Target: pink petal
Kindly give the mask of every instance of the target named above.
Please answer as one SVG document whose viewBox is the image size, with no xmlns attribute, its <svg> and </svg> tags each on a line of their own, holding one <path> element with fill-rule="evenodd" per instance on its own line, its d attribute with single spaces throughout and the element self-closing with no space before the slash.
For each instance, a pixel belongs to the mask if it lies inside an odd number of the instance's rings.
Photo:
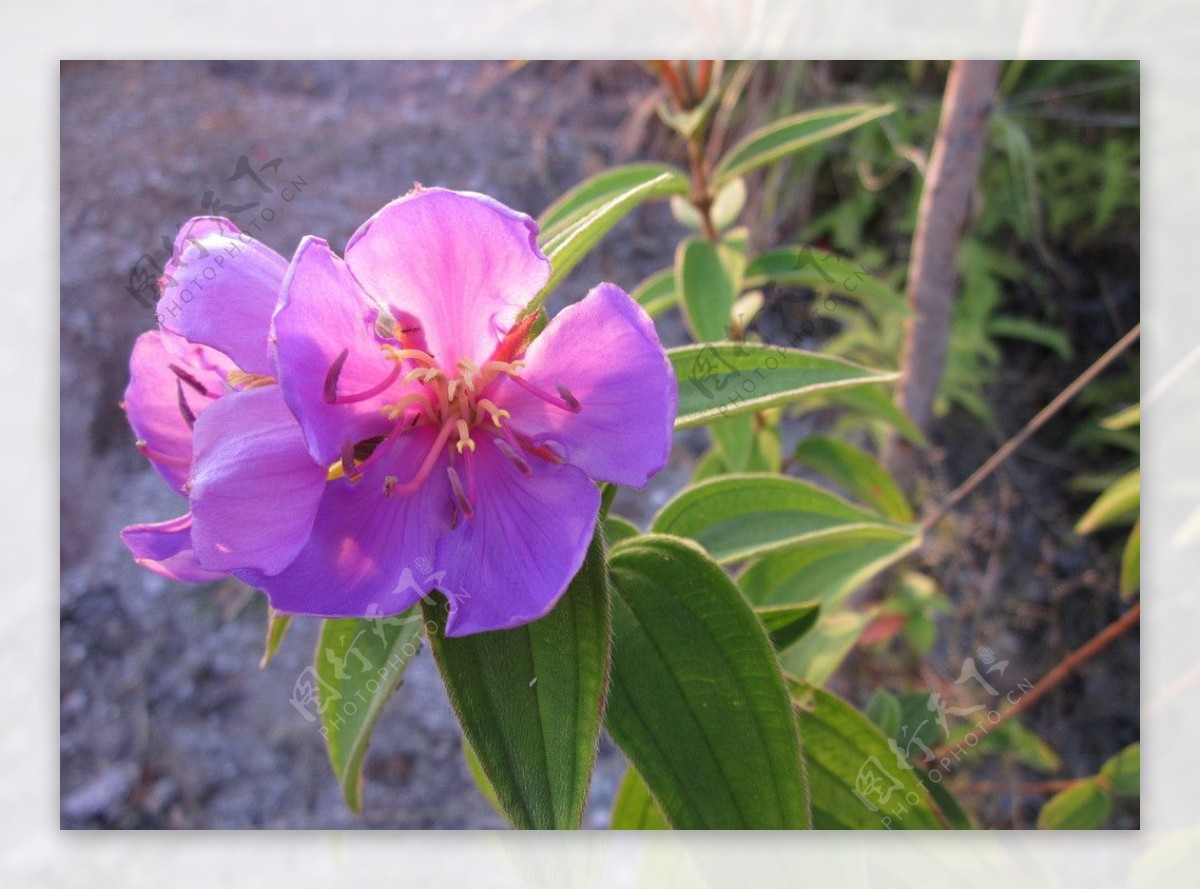
<svg viewBox="0 0 1200 890">
<path fill-rule="evenodd" d="M 193 549 L 191 533 L 192 515 L 188 513 L 178 518 L 159 523 L 131 525 L 121 531 L 122 538 L 138 564 L 162 576 L 176 580 L 197 583 L 219 580 L 228 577 L 225 573 L 207 570 L 200 566 Z"/>
<path fill-rule="evenodd" d="M 530 346 L 520 376 L 546 393 L 554 394 L 561 383 L 581 405 L 577 414 L 541 399 L 504 377 L 493 400 L 510 412 L 512 429 L 548 446 L 594 479 L 639 487 L 665 466 L 670 452 L 678 392 L 675 377 L 650 317 L 617 286 L 606 283 L 597 286 L 581 301 L 562 310 Z"/>
<path fill-rule="evenodd" d="M 336 377 L 336 391 L 343 396 L 367 393 L 394 374 L 398 366 L 381 352 L 382 340 L 375 334 L 375 322 L 379 311 L 325 241 L 309 236 L 301 242 L 286 280 L 274 322 L 279 377 L 285 399 L 301 422 L 310 452 L 321 462 L 328 464 L 340 458 L 347 441 L 353 443 L 384 434 L 392 426 L 381 409 L 409 390 L 399 379 L 375 397 L 346 403 L 329 403 L 326 392 L 330 371 L 345 350 L 346 357 Z"/>
<path fill-rule="evenodd" d="M 193 539 L 201 564 L 211 569 L 255 568 L 270 573 L 281 571 L 294 558 L 307 541 L 326 482 L 327 468 L 313 460 L 306 449 L 299 425 L 283 401 L 278 386 L 268 386 L 229 395 L 213 405 L 195 425 L 195 459 L 189 488 L 194 518 Z"/>
<path fill-rule="evenodd" d="M 478 451 L 467 458 L 474 463 L 464 474 L 474 476 L 474 517 L 459 520 L 458 527 L 439 542 L 435 566 L 447 574 L 439 586 L 452 604 L 446 635 L 458 636 L 513 627 L 536 620 L 551 610 L 582 564 L 594 530 L 600 498 L 597 488 L 580 469 L 528 457 L 530 473 L 527 477 L 500 451 L 491 435 L 476 436 Z"/>
<path fill-rule="evenodd" d="M 215 350 L 190 344 L 168 331 L 150 331 L 139 336 L 133 348 L 130 361 L 130 381 L 125 391 L 123 403 L 130 425 L 137 439 L 145 442 L 152 465 L 168 484 L 179 493 L 186 481 L 192 458 L 192 430 L 184 411 L 198 418 L 215 400 L 227 391 L 225 377 L 233 368 L 233 363 Z"/>
<path fill-rule="evenodd" d="M 346 261 L 354 275 L 374 298 L 421 320 L 427 345 L 444 370 L 454 371 L 459 359 L 466 358 L 478 363 L 486 360 L 525 304 L 536 295 L 548 279 L 551 267 L 536 244 L 537 225 L 532 219 L 482 195 L 432 188 L 422 189 L 390 203 L 358 229 L 346 248 Z"/>
<path fill-rule="evenodd" d="M 156 310 L 161 325 L 193 342 L 208 345 L 228 355 L 242 370 L 273 377 L 274 368 L 268 352 L 270 322 L 288 264 L 281 255 L 243 233 L 228 219 L 201 216 L 185 223 L 176 239 L 173 255 L 164 270 L 164 289 Z"/>
<path fill-rule="evenodd" d="M 389 445 L 384 459 L 371 462 L 356 483 L 343 478 L 329 483 L 316 517 L 310 539 L 294 561 L 273 577 L 260 572 L 238 572 L 238 577 L 266 592 L 274 608 L 284 612 L 331 617 L 358 617 L 395 614 L 408 608 L 430 589 L 426 584 L 438 536 L 448 528 L 451 497 L 444 456 L 422 486 L 408 496 L 382 496 L 386 477 L 395 474 L 401 483 L 406 482 L 432 446 L 437 431 L 423 426 L 405 433 Z"/>
</svg>

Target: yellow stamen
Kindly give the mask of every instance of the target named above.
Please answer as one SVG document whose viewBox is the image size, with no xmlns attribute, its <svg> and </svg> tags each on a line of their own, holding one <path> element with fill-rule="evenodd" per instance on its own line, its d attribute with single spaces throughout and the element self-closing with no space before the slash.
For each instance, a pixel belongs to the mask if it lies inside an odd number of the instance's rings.
<svg viewBox="0 0 1200 890">
<path fill-rule="evenodd" d="M 387 357 L 393 361 L 398 362 L 409 359 L 431 366 L 435 364 L 434 358 L 424 351 L 415 349 L 399 349 L 389 344 L 383 344 L 381 348 Z"/>
<path fill-rule="evenodd" d="M 467 423 L 464 419 L 460 418 L 455 421 L 456 428 L 459 435 L 459 440 L 456 444 L 458 453 L 462 454 L 465 448 L 469 448 L 473 453 L 476 449 L 476 445 L 470 436 L 470 430 Z"/>
<path fill-rule="evenodd" d="M 478 401 L 476 407 L 480 413 L 480 417 L 484 411 L 490 416 L 493 422 L 497 427 L 501 427 L 501 421 L 511 416 L 507 410 L 499 408 L 490 400 L 485 398 Z"/>
<path fill-rule="evenodd" d="M 327 481 L 334 481 L 345 476 L 345 469 L 342 461 L 338 460 L 329 467 L 327 474 Z"/>
</svg>

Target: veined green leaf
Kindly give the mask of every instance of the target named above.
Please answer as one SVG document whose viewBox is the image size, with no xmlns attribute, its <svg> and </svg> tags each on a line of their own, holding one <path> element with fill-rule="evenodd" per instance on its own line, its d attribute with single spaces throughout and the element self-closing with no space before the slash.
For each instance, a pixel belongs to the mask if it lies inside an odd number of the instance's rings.
<svg viewBox="0 0 1200 890">
<path fill-rule="evenodd" d="M 614 830 L 669 830 L 670 826 L 642 779 L 633 767 L 627 767 L 614 801 L 610 827 Z"/>
<path fill-rule="evenodd" d="M 934 829 L 946 827 L 930 797 L 920 783 L 923 779 L 909 766 L 899 763 L 882 732 L 864 715 L 836 695 L 804 684 L 792 684 L 806 757 L 813 810 L 814 827 L 820 829 Z"/>
<path fill-rule="evenodd" d="M 720 419 L 789 403 L 805 397 L 895 380 L 899 374 L 872 370 L 844 360 L 805 351 L 754 343 L 724 343 L 693 344 L 667 351 L 680 389 L 675 429 L 698 426 Z"/>
<path fill-rule="evenodd" d="M 554 289 L 599 241 L 607 233 L 636 207 L 648 200 L 679 193 L 681 173 L 671 170 L 645 180 L 610 198 L 542 243 L 542 249 L 550 262 L 552 270 L 549 280 L 542 290 L 526 307 L 524 314 L 536 311 Z"/>
<path fill-rule="evenodd" d="M 1042 346 L 1058 354 L 1064 361 L 1068 361 L 1073 357 L 1074 351 L 1069 338 L 1061 331 L 1049 325 L 1025 318 L 1006 316 L 996 316 L 987 323 L 987 331 L 990 336 L 1021 340 Z"/>
<path fill-rule="evenodd" d="M 1056 794 L 1043 806 L 1037 821 L 1037 828 L 1045 830 L 1089 830 L 1099 828 L 1111 811 L 1112 803 L 1110 795 L 1092 778 L 1081 780 Z"/>
<path fill-rule="evenodd" d="M 622 166 L 608 169 L 576 185 L 549 206 L 538 219 L 540 229 L 539 242 L 544 245 L 594 211 L 627 192 L 659 177 L 665 175 L 679 194 L 686 194 L 689 187 L 687 176 L 681 171 L 669 165 L 653 163 L 645 163 Z M 666 194 L 677 193 L 669 189 Z"/>
<path fill-rule="evenodd" d="M 662 508 L 652 522 L 652 531 L 689 538 L 697 542 L 719 562 L 733 562 L 789 548 L 805 542 L 854 527 L 895 527 L 877 514 L 856 506 L 823 489 L 798 479 L 771 474 L 733 474 L 704 481 L 681 491 Z"/>
<path fill-rule="evenodd" d="M 803 828 L 810 825 L 801 772 L 801 751 L 787 693 L 765 630 L 727 575 L 695 545 L 677 538 L 649 534 L 614 547 L 609 560 L 613 589 L 613 671 L 606 725 L 676 829 Z"/>
<path fill-rule="evenodd" d="M 610 635 L 609 598 L 601 536 L 596 535 L 581 569 L 556 607 L 546 617 L 521 627 L 454 638 L 443 636 L 449 607 L 445 600 L 424 609 L 438 630 L 430 635 L 434 654 L 457 717 L 487 779 L 509 820 L 521 828 L 578 828 L 582 816 L 597 747 L 608 660 Z"/>
<path fill-rule="evenodd" d="M 836 606 L 871 578 L 916 549 L 920 540 L 913 532 L 902 529 L 876 526 L 856 526 L 790 546 L 787 550 L 762 557 L 745 568 L 738 577 L 738 584 L 753 604 L 766 605 L 800 602 L 818 598 L 826 608 Z"/>
<path fill-rule="evenodd" d="M 747 266 L 743 283 L 744 288 L 760 288 L 770 283 L 803 286 L 819 292 L 839 294 L 875 304 L 898 318 L 909 313 L 903 297 L 855 263 L 832 253 L 807 246 L 772 249 L 759 254 Z M 835 318 L 838 309 L 834 307 L 822 309 L 822 316 Z"/>
<path fill-rule="evenodd" d="M 291 614 L 278 612 L 268 605 L 268 620 L 263 654 L 260 663 L 260 668 L 266 668 L 277 652 L 294 616 Z"/>
<path fill-rule="evenodd" d="M 817 622 L 820 606 L 819 601 L 799 604 L 757 607 L 754 612 L 767 630 L 772 643 L 780 653 L 789 648 L 814 627 Z"/>
<path fill-rule="evenodd" d="M 361 768 L 371 734 L 388 699 L 397 686 L 410 659 L 419 649 L 423 625 L 419 610 L 414 607 L 398 616 L 363 619 L 328 619 L 323 622 L 315 654 L 315 673 L 321 707 L 322 732 L 331 764 L 341 786 L 347 805 L 356 812 L 361 810 Z"/>
<path fill-rule="evenodd" d="M 660 271 L 650 276 L 637 286 L 630 295 L 653 319 L 658 316 L 677 303 L 675 271 L 672 267 Z"/>
<path fill-rule="evenodd" d="M 892 113 L 895 106 L 855 104 L 818 109 L 779 120 L 750 134 L 730 149 L 718 164 L 713 173 L 713 183 L 719 187 L 729 180 L 744 173 L 825 140 L 852 130 L 870 121 Z"/>
<path fill-rule="evenodd" d="M 1140 501 L 1140 468 L 1128 473 L 1117 480 L 1102 493 L 1077 523 L 1075 529 L 1078 534 L 1087 534 L 1108 526 L 1120 524 L 1126 521 L 1137 518 Z"/>
<path fill-rule="evenodd" d="M 815 436 L 804 439 L 796 447 L 794 455 L 797 460 L 820 473 L 866 503 L 890 518 L 903 523 L 912 522 L 914 517 L 911 507 L 891 476 L 871 455 L 849 444 L 831 438 Z"/>
</svg>

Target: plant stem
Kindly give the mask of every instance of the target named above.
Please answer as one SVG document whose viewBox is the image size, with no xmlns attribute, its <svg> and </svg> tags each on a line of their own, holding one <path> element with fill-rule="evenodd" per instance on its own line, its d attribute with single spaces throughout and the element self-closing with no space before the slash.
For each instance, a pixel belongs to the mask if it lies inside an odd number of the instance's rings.
<svg viewBox="0 0 1200 890">
<path fill-rule="evenodd" d="M 947 82 L 941 117 L 920 201 L 908 276 L 907 298 L 910 315 L 906 321 L 897 404 L 922 432 L 929 430 L 933 404 L 942 379 L 951 323 L 951 312 L 957 288 L 956 258 L 967 220 L 968 211 L 982 157 L 988 121 L 1000 71 L 999 61 L 954 61 Z M 910 487 L 915 457 L 912 448 L 893 435 L 884 452 L 885 463 L 904 488 Z"/>
<path fill-rule="evenodd" d="M 1060 683 L 1072 672 L 1104 649 L 1140 621 L 1140 602 L 1104 628 L 1083 646 L 1066 656 L 1024 695 L 1003 710 L 998 721 L 989 724 L 989 732 L 993 731 L 1011 719 L 1029 708 Z M 950 751 L 954 745 L 946 744 L 935 750 L 935 757 L 941 757 Z"/>
<path fill-rule="evenodd" d="M 965 481 L 955 489 L 949 496 L 922 524 L 923 531 L 927 532 L 932 528 L 1005 461 L 1039 429 L 1139 338 L 1140 323 L 1126 334 L 1063 390 L 1018 432 L 1006 442 Z"/>
</svg>

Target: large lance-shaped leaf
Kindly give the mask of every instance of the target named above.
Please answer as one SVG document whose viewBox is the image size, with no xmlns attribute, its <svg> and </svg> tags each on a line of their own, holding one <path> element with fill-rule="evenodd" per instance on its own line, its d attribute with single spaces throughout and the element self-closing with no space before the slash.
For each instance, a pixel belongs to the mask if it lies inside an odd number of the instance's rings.
<svg viewBox="0 0 1200 890">
<path fill-rule="evenodd" d="M 737 578 L 743 592 L 755 605 L 771 605 L 804 602 L 817 598 L 826 609 L 837 605 L 871 578 L 915 549 L 921 540 L 914 532 L 902 529 L 876 526 L 858 526 L 792 545 L 787 550 L 768 555 L 752 563 Z"/>
<path fill-rule="evenodd" d="M 814 827 L 820 829 L 935 829 L 948 826 L 920 782 L 927 784 L 933 779 L 918 775 L 914 768 L 898 761 L 885 736 L 866 716 L 835 695 L 803 684 L 794 684 L 793 688 L 804 745 L 812 805 Z"/>
<path fill-rule="evenodd" d="M 713 182 L 718 187 L 734 177 L 825 140 L 849 131 L 870 121 L 891 113 L 895 107 L 891 105 L 875 105 L 855 104 L 818 109 L 782 119 L 751 133 L 728 151 L 713 172 Z"/>
<path fill-rule="evenodd" d="M 666 194 L 686 194 L 689 184 L 687 176 L 676 168 L 666 164 L 647 163 L 622 166 L 608 169 L 576 185 L 548 207 L 538 219 L 541 243 L 545 244 L 599 208 L 625 193 L 666 174 L 669 186 L 663 185 Z"/>
<path fill-rule="evenodd" d="M 600 240 L 608 232 L 637 206 L 648 200 L 680 193 L 680 173 L 673 170 L 661 173 L 611 197 L 545 241 L 540 245 L 551 264 L 551 276 L 542 291 L 527 305 L 525 313 L 536 311 L 553 290 Z M 687 185 L 685 180 L 682 187 L 686 192 Z"/>
<path fill-rule="evenodd" d="M 792 452 L 797 460 L 822 474 L 868 505 L 894 520 L 905 523 L 912 522 L 914 517 L 911 507 L 891 476 L 871 455 L 847 443 L 827 437 L 814 436 L 802 440 Z"/>
<path fill-rule="evenodd" d="M 605 726 L 639 773 L 673 827 L 680 829 L 801 828 L 809 826 L 797 731 L 780 671 L 765 630 L 727 575 L 695 545 L 677 538 L 649 534 L 614 547 L 609 559 L 612 580 L 614 637 L 612 683 Z"/>
<path fill-rule="evenodd" d="M 873 370 L 844 360 L 805 351 L 762 344 L 724 342 L 693 345 L 667 350 L 680 388 L 675 428 L 680 429 L 707 424 L 720 419 L 789 403 L 801 398 L 896 380 L 899 374 Z"/>
<path fill-rule="evenodd" d="M 733 562 L 776 551 L 854 527 L 896 528 L 878 515 L 849 503 L 834 494 L 802 480 L 771 474 L 732 474 L 703 481 L 680 492 L 662 508 L 652 522 L 652 531 L 694 539 L 719 562 Z"/>
<path fill-rule="evenodd" d="M 904 316 L 908 311 L 903 298 L 887 285 L 877 279 L 855 262 L 826 251 L 807 246 L 775 248 L 758 255 L 747 266 L 743 283 L 744 288 L 760 288 L 770 283 L 803 286 L 824 293 L 841 294 L 872 303 L 896 316 Z M 831 315 L 836 313 L 836 309 L 825 309 L 823 314 Z"/>
<path fill-rule="evenodd" d="M 584 564 L 556 607 L 544 618 L 521 627 L 454 638 L 443 636 L 449 606 L 444 600 L 424 608 L 437 629 L 430 636 L 434 655 L 462 729 L 507 818 L 517 827 L 536 829 L 573 829 L 580 825 L 597 747 L 608 660 L 610 634 L 609 601 L 601 534 L 595 535 Z"/>
<path fill-rule="evenodd" d="M 632 767 L 628 766 L 614 801 L 610 827 L 614 830 L 662 830 L 669 829 L 670 825 L 639 775 Z"/>
<path fill-rule="evenodd" d="M 321 707 L 322 730 L 331 764 L 342 788 L 347 805 L 354 811 L 361 810 L 361 766 L 372 732 L 389 697 L 399 684 L 408 662 L 419 649 L 423 624 L 419 610 L 414 608 L 398 616 L 367 619 L 331 619 L 323 622 L 315 654 L 315 670 Z"/>
</svg>

